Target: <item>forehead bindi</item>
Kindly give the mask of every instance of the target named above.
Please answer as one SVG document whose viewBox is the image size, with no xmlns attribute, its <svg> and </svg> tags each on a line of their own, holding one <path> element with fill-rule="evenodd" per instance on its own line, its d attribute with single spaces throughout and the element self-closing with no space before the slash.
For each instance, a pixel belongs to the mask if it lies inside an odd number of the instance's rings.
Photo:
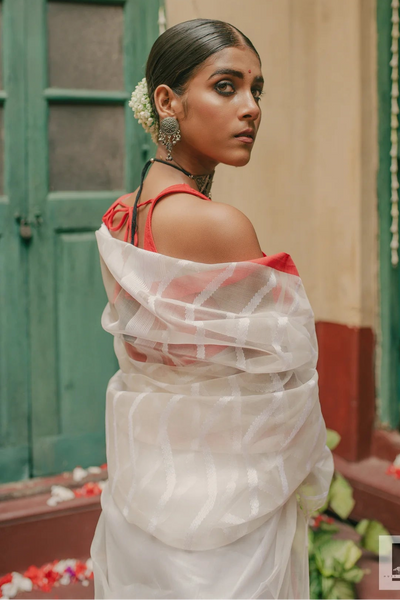
<svg viewBox="0 0 400 600">
<path fill-rule="evenodd" d="M 242 79 L 246 79 L 250 76 L 258 82 L 263 83 L 262 74 L 258 57 L 249 47 L 232 48 L 226 48 L 214 54 L 206 61 L 202 70 L 202 75 L 206 80 L 214 78 L 225 74 Z"/>
<path fill-rule="evenodd" d="M 242 71 L 236 68 L 233 69 L 229 67 L 222 67 L 215 70 L 213 68 L 211 73 L 206 80 L 212 80 L 225 75 L 233 77 L 243 81 L 247 79 L 247 75 L 246 70 Z M 263 84 L 264 82 L 263 76 L 259 74 L 257 75 L 251 76 L 252 70 L 248 68 L 249 77 L 251 81 L 256 83 Z"/>
</svg>

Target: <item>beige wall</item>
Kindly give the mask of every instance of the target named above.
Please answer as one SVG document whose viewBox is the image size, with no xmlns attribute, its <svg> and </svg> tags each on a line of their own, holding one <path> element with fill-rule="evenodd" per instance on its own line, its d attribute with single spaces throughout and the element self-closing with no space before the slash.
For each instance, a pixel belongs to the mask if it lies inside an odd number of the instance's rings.
<svg viewBox="0 0 400 600">
<path fill-rule="evenodd" d="M 261 56 L 266 92 L 262 100 L 263 119 L 250 163 L 244 169 L 218 165 L 213 191 L 214 200 L 231 203 L 241 209 L 253 222 L 263 250 L 268 254 L 284 251 L 292 256 L 303 280 L 317 319 L 357 326 L 377 326 L 377 210 L 376 187 L 377 157 L 377 122 L 375 0 L 166 0 L 167 25 L 198 17 L 217 18 L 233 23 L 252 40 Z"/>
</svg>

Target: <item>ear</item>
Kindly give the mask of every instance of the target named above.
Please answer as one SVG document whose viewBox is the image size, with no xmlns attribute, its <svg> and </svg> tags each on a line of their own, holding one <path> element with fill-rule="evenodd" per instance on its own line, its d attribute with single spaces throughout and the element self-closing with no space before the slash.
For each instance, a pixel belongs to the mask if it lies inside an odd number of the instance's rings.
<svg viewBox="0 0 400 600">
<path fill-rule="evenodd" d="M 161 120 L 167 117 L 172 117 L 176 116 L 177 102 L 177 98 L 175 94 L 170 87 L 165 84 L 160 84 L 156 89 L 154 93 L 154 100 L 155 104 L 160 120 Z"/>
</svg>

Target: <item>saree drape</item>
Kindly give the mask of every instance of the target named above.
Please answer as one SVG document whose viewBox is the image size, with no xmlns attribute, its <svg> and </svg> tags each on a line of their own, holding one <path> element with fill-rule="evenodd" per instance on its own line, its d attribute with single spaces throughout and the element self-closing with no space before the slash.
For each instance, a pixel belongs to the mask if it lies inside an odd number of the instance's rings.
<svg viewBox="0 0 400 600">
<path fill-rule="evenodd" d="M 114 336 L 114 346 L 120 368 L 110 380 L 106 391 L 106 442 L 109 480 L 101 496 L 102 511 L 91 547 L 96 598 L 309 598 L 308 543 L 307 528 L 311 513 L 324 504 L 333 474 L 333 457 L 326 444 L 326 429 L 319 401 L 316 365 L 318 354 L 314 315 L 296 267 L 288 254 L 282 253 L 251 261 L 211 264 L 198 263 L 144 250 L 113 237 L 103 223 L 96 233 L 102 273 L 108 301 L 101 318 L 102 327 Z"/>
</svg>

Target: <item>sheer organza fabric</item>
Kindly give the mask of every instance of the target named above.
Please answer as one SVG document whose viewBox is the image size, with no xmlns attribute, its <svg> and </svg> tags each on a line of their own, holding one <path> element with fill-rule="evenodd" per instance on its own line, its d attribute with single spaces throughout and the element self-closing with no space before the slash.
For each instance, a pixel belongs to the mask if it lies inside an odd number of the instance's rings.
<svg viewBox="0 0 400 600">
<path fill-rule="evenodd" d="M 108 384 L 106 396 L 106 437 L 109 480 L 102 494 L 102 511 L 92 544 L 96 598 L 309 598 L 309 587 L 307 526 L 311 513 L 324 504 L 333 474 L 333 457 L 326 445 L 326 429 L 320 406 L 316 366 L 318 351 L 313 313 L 300 277 L 287 253 L 250 261 L 213 264 L 196 263 L 151 252 L 113 238 L 104 223 L 96 233 L 108 302 L 102 316 L 102 327 L 114 336 L 114 346 L 120 367 Z"/>
</svg>

